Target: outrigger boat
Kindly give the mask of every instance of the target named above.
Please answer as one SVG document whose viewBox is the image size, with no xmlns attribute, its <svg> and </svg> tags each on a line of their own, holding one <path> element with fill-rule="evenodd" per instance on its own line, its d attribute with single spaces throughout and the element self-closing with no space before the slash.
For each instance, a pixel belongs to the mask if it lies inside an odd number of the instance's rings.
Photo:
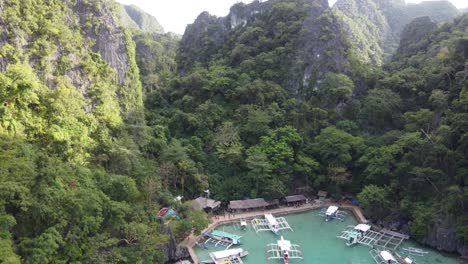
<svg viewBox="0 0 468 264">
<path fill-rule="evenodd" d="M 275 217 L 271 214 L 265 214 L 265 219 L 267 222 L 268 226 L 273 233 L 277 234 L 279 230 L 278 222 L 277 221 Z"/>
<path fill-rule="evenodd" d="M 247 221 L 243 218 L 241 218 L 240 221 L 240 225 L 241 229 L 245 230 L 247 227 Z"/>
<path fill-rule="evenodd" d="M 350 246 L 358 243 L 365 235 L 371 228 L 371 226 L 370 225 L 362 224 L 358 224 L 358 225 L 354 227 L 354 228 L 348 235 L 348 240 L 346 244 L 348 246 Z"/>
<path fill-rule="evenodd" d="M 390 252 L 385 250 L 379 251 L 378 251 L 374 249 L 369 252 L 374 260 L 376 264 L 400 264 Z"/>
<path fill-rule="evenodd" d="M 243 263 L 241 259 L 242 258 L 248 255 L 248 251 L 245 251 L 241 248 L 235 248 L 237 249 L 232 249 L 214 252 L 210 253 L 209 256 L 211 257 L 211 261 L 203 261 L 203 263 L 225 264 L 241 264 Z"/>
<path fill-rule="evenodd" d="M 265 214 L 263 219 L 259 219 L 255 218 L 251 220 L 251 223 L 252 227 L 257 233 L 261 231 L 271 231 L 276 234 L 281 230 L 288 229 L 292 231 L 294 231 L 293 230 L 288 223 L 284 217 L 279 217 L 275 218 L 272 214 Z"/>
<path fill-rule="evenodd" d="M 336 206 L 329 206 L 326 212 L 326 220 L 327 222 L 336 217 L 337 217 L 338 211 L 338 207 Z"/>
<path fill-rule="evenodd" d="M 330 206 L 327 208 L 323 208 L 320 212 L 320 216 L 325 217 L 326 222 L 327 222 L 333 219 L 337 219 L 343 221 L 347 215 L 347 213 L 343 211 L 340 211 L 338 206 Z"/>
<path fill-rule="evenodd" d="M 227 248 L 228 248 L 233 245 L 240 245 L 241 243 L 241 239 L 240 241 L 241 236 L 217 230 L 214 230 L 210 233 L 204 233 L 204 236 L 208 238 L 205 242 L 204 244 L 211 243 L 215 244 L 215 246 L 221 245 L 226 247 Z"/>
<path fill-rule="evenodd" d="M 403 248 L 401 249 L 405 251 L 409 253 L 407 254 L 419 256 L 423 256 L 429 253 L 428 251 L 424 251 L 424 250 L 418 248 L 408 247 L 407 248 Z"/>
<path fill-rule="evenodd" d="M 304 259 L 301 247 L 298 245 L 293 244 L 288 240 L 284 240 L 283 236 L 282 235 L 280 240 L 278 240 L 276 244 L 268 244 L 267 247 L 267 252 L 266 252 L 268 260 L 273 259 L 283 259 L 284 263 L 285 264 L 289 264 L 289 260 L 292 259 Z"/>
</svg>

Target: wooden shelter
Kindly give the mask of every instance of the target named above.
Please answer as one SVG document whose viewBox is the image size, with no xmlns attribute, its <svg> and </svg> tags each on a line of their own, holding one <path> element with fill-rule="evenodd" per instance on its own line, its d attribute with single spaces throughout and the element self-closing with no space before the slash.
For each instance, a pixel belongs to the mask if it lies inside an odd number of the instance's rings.
<svg viewBox="0 0 468 264">
<path fill-rule="evenodd" d="M 259 209 L 263 209 L 270 205 L 262 198 L 255 198 L 257 199 L 252 199 L 240 200 L 230 201 L 228 207 L 230 210 L 237 211 L 250 210 Z"/>
<path fill-rule="evenodd" d="M 317 193 L 319 200 L 323 200 L 326 199 L 326 198 L 328 194 L 327 192 L 323 191 L 318 191 L 318 195 Z"/>
<path fill-rule="evenodd" d="M 222 202 L 218 201 L 204 197 L 199 197 L 195 199 L 192 201 L 194 209 L 202 209 L 206 211 L 214 211 L 218 209 Z"/>
<path fill-rule="evenodd" d="M 302 194 L 298 194 L 300 195 L 287 196 L 284 198 L 285 202 L 289 205 L 296 204 L 302 204 L 307 203 L 308 199 Z"/>
</svg>

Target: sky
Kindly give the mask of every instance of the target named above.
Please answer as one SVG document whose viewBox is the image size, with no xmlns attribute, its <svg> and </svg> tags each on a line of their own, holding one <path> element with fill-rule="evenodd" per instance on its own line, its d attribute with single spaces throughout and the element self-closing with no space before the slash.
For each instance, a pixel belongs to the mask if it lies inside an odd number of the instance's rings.
<svg viewBox="0 0 468 264">
<path fill-rule="evenodd" d="M 187 24 L 191 24 L 202 11 L 207 11 L 211 14 L 219 16 L 226 16 L 229 12 L 229 8 L 236 3 L 241 2 L 248 3 L 253 1 L 251 0 L 172 0 L 116 0 L 119 2 L 125 4 L 133 4 L 141 8 L 141 9 L 157 18 L 161 25 L 164 27 L 165 31 L 174 32 L 178 34 L 183 34 Z M 468 0 L 450 0 L 453 4 L 459 8 L 463 8 L 468 6 Z M 406 0 L 407 3 L 415 3 L 420 2 L 423 0 Z M 337 0 L 329 0 L 331 5 Z"/>
</svg>

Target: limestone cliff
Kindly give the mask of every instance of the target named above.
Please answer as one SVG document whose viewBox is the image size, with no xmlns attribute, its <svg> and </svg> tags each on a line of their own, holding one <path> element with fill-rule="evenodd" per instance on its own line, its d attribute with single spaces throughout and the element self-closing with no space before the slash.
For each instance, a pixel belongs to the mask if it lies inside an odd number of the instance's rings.
<svg viewBox="0 0 468 264">
<path fill-rule="evenodd" d="M 143 32 L 150 33 L 156 33 L 160 34 L 164 33 L 164 29 L 156 18 L 134 5 L 121 5 L 118 7 L 119 11 L 118 14 L 123 26 L 138 30 Z"/>
<path fill-rule="evenodd" d="M 401 38 L 399 47 L 395 56 L 401 57 L 405 57 L 415 55 L 419 51 L 426 49 L 430 42 L 430 37 L 432 32 L 437 29 L 437 24 L 431 20 L 428 16 L 423 17 L 419 17 L 410 22 L 404 29 L 401 34 Z"/>
<path fill-rule="evenodd" d="M 0 70 L 5 71 L 10 64 L 17 63 L 28 63 L 49 88 L 54 88 L 59 80 L 67 80 L 89 100 L 87 110 L 94 111 L 98 105 L 102 104 L 102 99 L 95 98 L 96 90 L 106 89 L 99 94 L 106 94 L 107 105 L 119 104 L 123 118 L 132 122 L 142 122 L 143 104 L 142 93 L 138 70 L 135 60 L 134 43 L 131 37 L 131 33 L 119 26 L 116 17 L 116 3 L 112 1 L 64 1 L 60 3 L 41 1 L 32 4 L 12 1 L 1 1 L 0 6 L 0 23 L 5 30 L 0 37 L 0 43 L 3 50 L 0 59 Z M 16 19 L 23 16 L 23 20 L 19 24 Z M 106 84 L 99 86 L 97 79 Z M 47 16 L 40 17 L 41 12 Z M 111 94 L 117 92 L 117 97 Z"/>
<path fill-rule="evenodd" d="M 334 9 L 339 17 L 344 28 L 352 40 L 355 52 L 361 60 L 373 64 L 380 65 L 393 54 L 398 46 L 401 34 L 405 26 L 415 18 L 423 16 L 427 16 L 435 22 L 440 23 L 449 21 L 456 17 L 459 13 L 455 6 L 447 1 L 428 1 L 417 4 L 407 4 L 403 1 L 397 0 L 340 0 L 334 5 Z"/>
<path fill-rule="evenodd" d="M 239 3 L 233 6 L 226 17 L 219 17 L 213 16 L 206 12 L 200 14 L 192 25 L 188 25 L 181 41 L 177 59 L 179 69 L 182 73 L 187 71 L 197 64 L 205 65 L 214 58 L 223 57 L 230 57 L 232 65 L 246 66 L 254 60 L 256 56 L 266 56 L 272 53 L 288 53 L 279 63 L 269 61 L 270 67 L 280 67 L 282 74 L 279 81 L 292 95 L 302 98 L 309 96 L 316 85 L 327 72 L 346 72 L 346 56 L 348 45 L 341 31 L 341 27 L 329 7 L 327 0 L 278 1 L 272 0 L 263 2 L 255 1 L 250 4 Z M 263 53 L 259 54 L 252 50 L 259 50 Z M 289 38 L 282 37 L 289 33 Z M 269 68 L 265 67 L 265 75 Z"/>
<path fill-rule="evenodd" d="M 328 1 L 324 0 L 314 1 L 309 8 L 307 17 L 303 23 L 300 31 L 298 48 L 291 68 L 288 86 L 293 94 L 301 94 L 307 97 L 312 91 L 316 90 L 317 86 L 328 72 L 342 73 L 346 72 L 346 58 L 348 46 L 340 25 L 328 6 Z"/>
</svg>

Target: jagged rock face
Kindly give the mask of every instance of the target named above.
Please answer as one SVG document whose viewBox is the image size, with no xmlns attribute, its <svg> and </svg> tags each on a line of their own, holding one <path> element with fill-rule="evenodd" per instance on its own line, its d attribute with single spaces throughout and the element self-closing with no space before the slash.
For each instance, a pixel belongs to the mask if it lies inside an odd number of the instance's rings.
<svg viewBox="0 0 468 264">
<path fill-rule="evenodd" d="M 123 85 L 128 69 L 129 58 L 127 52 L 125 39 L 123 30 L 119 26 L 109 6 L 108 2 L 102 1 L 102 12 L 97 12 L 89 7 L 83 0 L 78 0 L 76 4 L 73 8 L 74 13 L 78 14 L 80 19 L 81 25 L 85 23 L 90 12 L 105 26 L 100 26 L 97 32 L 92 28 L 87 28 L 85 31 L 85 36 L 95 40 L 95 45 L 93 46 L 93 50 L 101 55 L 104 60 L 113 68 L 114 68 L 117 74 L 117 81 L 118 85 Z"/>
<path fill-rule="evenodd" d="M 291 94 L 299 98 L 307 96 L 308 90 L 313 89 L 324 75 L 328 72 L 345 72 L 345 61 L 346 51 L 348 47 L 342 33 L 341 28 L 329 7 L 327 0 L 306 0 L 293 3 L 306 11 L 306 18 L 296 22 L 302 24 L 301 29 L 296 39 L 291 40 L 290 44 L 295 47 L 294 54 L 289 57 L 287 61 L 281 62 L 289 68 L 289 73 L 285 76 L 283 85 L 289 90 Z M 231 37 L 239 32 L 239 28 L 245 27 L 256 22 L 259 17 L 269 17 L 274 13 L 274 5 L 282 1 L 269 1 L 263 2 L 255 1 L 248 5 L 240 3 L 233 6 L 226 17 L 219 18 L 211 15 L 206 12 L 200 14 L 193 24 L 188 26 L 181 41 L 178 53 L 178 68 L 183 74 L 197 63 L 205 64 L 222 49 L 233 49 L 238 39 Z"/>
<path fill-rule="evenodd" d="M 427 237 L 420 241 L 423 244 L 441 251 L 452 253 L 457 253 L 464 257 L 468 257 L 468 247 L 458 235 L 454 226 L 446 217 L 440 217 L 435 220 L 430 232 Z M 399 213 L 393 213 L 384 219 L 376 221 L 377 225 L 405 234 L 411 235 L 410 226 L 409 228 L 408 221 Z"/>
<path fill-rule="evenodd" d="M 165 31 L 156 18 L 150 15 L 134 5 L 123 5 L 123 8 L 126 14 L 134 23 L 137 27 L 140 30 L 144 32 L 153 33 L 157 33 L 161 34 Z"/>
<path fill-rule="evenodd" d="M 415 19 L 406 26 L 401 35 L 400 45 L 398 49 L 397 56 L 404 57 L 413 55 L 419 51 L 426 49 L 430 42 L 429 38 L 432 32 L 437 28 L 437 24 L 430 19 L 430 18 L 426 16 L 424 17 L 420 17 Z"/>
<path fill-rule="evenodd" d="M 462 256 L 467 257 L 468 255 L 468 245 L 465 244 L 462 239 L 459 238 L 453 224 L 452 225 L 448 219 L 440 218 L 435 221 L 430 233 L 426 238 L 422 241 L 424 244 L 442 251 L 451 252 L 453 253 L 456 252 Z"/>
<path fill-rule="evenodd" d="M 206 62 L 221 46 L 225 39 L 225 30 L 221 19 L 211 15 L 207 12 L 202 12 L 197 18 L 193 24 L 188 25 L 181 41 L 179 50 L 177 55 L 178 61 L 182 61 L 186 62 L 190 61 L 197 62 Z M 179 70 L 182 72 L 192 67 L 191 63 L 179 63 Z M 209 48 L 205 48 L 207 45 Z"/>
<path fill-rule="evenodd" d="M 384 53 L 389 51 L 384 50 L 386 46 L 385 43 L 394 41 L 394 37 L 391 28 L 383 14 L 379 10 L 379 6 L 371 0 L 357 0 L 353 1 L 338 1 L 334 7 L 334 9 L 340 19 L 340 22 L 344 30 L 348 35 L 356 48 L 355 52 L 359 59 L 364 62 L 376 65 L 381 65 Z M 349 14 L 361 14 L 356 16 L 349 16 Z"/>
<path fill-rule="evenodd" d="M 457 16 L 459 12 L 454 5 L 447 1 L 429 1 L 416 4 L 406 4 L 401 0 L 339 0 L 334 7 L 341 18 L 343 26 L 354 42 L 354 52 L 359 55 L 360 59 L 379 65 L 397 49 L 401 34 L 405 26 L 417 17 L 427 16 L 437 23 L 445 22 L 450 20 Z M 370 42 L 369 39 L 376 38 Z"/>
<path fill-rule="evenodd" d="M 180 260 L 189 259 L 190 255 L 187 248 L 179 246 L 174 238 L 172 230 L 170 226 L 162 225 L 162 228 L 161 233 L 169 235 L 169 241 L 166 245 L 163 250 L 165 255 L 168 260 L 168 263 L 173 263 Z"/>
<path fill-rule="evenodd" d="M 310 91 L 315 89 L 327 72 L 341 73 L 345 72 L 346 54 L 347 46 L 340 26 L 335 17 L 332 13 L 326 0 L 316 1 L 311 5 L 307 19 L 303 22 L 296 58 L 291 70 L 290 85 L 287 86 L 293 94 L 298 95 L 299 98 L 307 96 Z M 323 32 L 326 28 L 327 32 Z M 299 77 L 296 73 L 300 73 Z"/>
<path fill-rule="evenodd" d="M 199 62 L 203 63 L 208 61 L 222 46 L 227 40 L 231 32 L 240 26 L 244 26 L 258 15 L 271 10 L 271 2 L 265 2 L 255 1 L 248 5 L 239 3 L 230 8 L 230 13 L 225 17 L 218 17 L 211 15 L 207 12 L 202 12 L 196 19 L 193 24 L 187 26 L 181 41 L 179 50 L 177 55 L 179 62 L 184 61 Z M 179 70 L 183 72 L 194 65 L 185 65 L 183 63 L 179 65 Z"/>
</svg>

